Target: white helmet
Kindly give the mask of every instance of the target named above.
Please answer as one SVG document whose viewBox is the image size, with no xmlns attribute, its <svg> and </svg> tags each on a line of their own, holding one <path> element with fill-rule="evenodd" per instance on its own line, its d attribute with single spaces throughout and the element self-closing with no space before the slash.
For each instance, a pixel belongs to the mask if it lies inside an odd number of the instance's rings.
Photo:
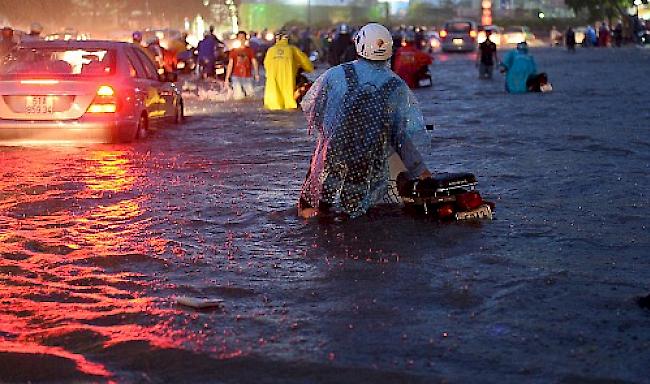
<svg viewBox="0 0 650 384">
<path fill-rule="evenodd" d="M 390 59 L 392 52 L 392 46 L 393 44 L 392 37 L 388 29 L 382 25 L 375 23 L 370 23 L 361 28 L 354 38 L 357 53 L 359 56 L 369 60 L 378 61 L 384 61 Z"/>
</svg>

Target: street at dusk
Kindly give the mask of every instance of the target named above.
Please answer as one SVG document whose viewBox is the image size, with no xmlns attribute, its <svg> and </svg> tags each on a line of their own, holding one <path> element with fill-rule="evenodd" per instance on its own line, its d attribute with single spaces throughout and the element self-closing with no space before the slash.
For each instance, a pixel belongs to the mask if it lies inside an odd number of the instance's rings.
<svg viewBox="0 0 650 384">
<path fill-rule="evenodd" d="M 508 94 L 504 90 L 504 76 L 495 71 L 493 80 L 478 81 L 475 54 L 435 53 L 430 70 L 434 87 L 413 90 L 426 122 L 435 126 L 420 154 L 431 172 L 473 172 L 483 197 L 497 205 L 494 220 L 447 222 L 405 213 L 399 206 L 379 205 L 354 220 L 299 219 L 296 206 L 315 145 L 301 111 L 265 111 L 261 92 L 253 100 L 216 102 L 184 93 L 185 123 L 164 124 L 133 143 L 0 146 L 0 382 L 239 383 L 650 383 L 650 311 L 637 301 L 650 294 L 649 230 L 650 150 L 648 95 L 650 50 L 633 46 L 568 50 L 531 47 L 539 71 L 546 72 L 553 85 L 553 93 Z M 181 297 L 208 299 L 219 304 L 200 310 L 178 302 Z M 312 81 L 328 67 L 322 64 L 309 77 Z"/>
</svg>

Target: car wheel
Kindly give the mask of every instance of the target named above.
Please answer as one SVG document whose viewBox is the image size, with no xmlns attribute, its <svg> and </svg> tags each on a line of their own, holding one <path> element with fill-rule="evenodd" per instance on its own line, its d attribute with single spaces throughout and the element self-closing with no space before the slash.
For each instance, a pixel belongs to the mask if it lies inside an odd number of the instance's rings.
<svg viewBox="0 0 650 384">
<path fill-rule="evenodd" d="M 139 120 L 138 122 L 138 126 L 136 132 L 136 139 L 140 140 L 146 138 L 147 136 L 148 131 L 147 126 L 147 120 L 145 114 L 141 115 Z"/>
<path fill-rule="evenodd" d="M 184 105 L 182 101 L 179 101 L 176 106 L 174 121 L 175 124 L 179 124 L 183 123 L 185 119 L 184 110 Z"/>
</svg>

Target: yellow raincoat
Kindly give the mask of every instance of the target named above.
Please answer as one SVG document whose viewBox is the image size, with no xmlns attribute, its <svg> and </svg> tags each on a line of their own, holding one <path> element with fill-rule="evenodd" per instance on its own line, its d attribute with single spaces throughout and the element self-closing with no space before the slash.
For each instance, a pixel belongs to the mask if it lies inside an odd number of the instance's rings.
<svg viewBox="0 0 650 384">
<path fill-rule="evenodd" d="M 289 44 L 287 39 L 281 39 L 274 46 L 268 49 L 264 61 L 264 65 L 266 73 L 266 82 L 264 98 L 264 107 L 270 110 L 297 109 L 297 104 L 294 95 L 297 74 L 300 67 L 306 72 L 312 72 L 314 68 L 308 57 L 296 47 Z"/>
</svg>

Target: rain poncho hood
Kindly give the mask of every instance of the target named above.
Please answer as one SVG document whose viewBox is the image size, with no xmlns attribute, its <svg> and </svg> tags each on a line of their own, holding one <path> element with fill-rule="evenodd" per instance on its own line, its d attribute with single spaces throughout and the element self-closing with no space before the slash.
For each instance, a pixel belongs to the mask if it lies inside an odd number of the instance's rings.
<svg viewBox="0 0 650 384">
<path fill-rule="evenodd" d="M 506 91 L 510 93 L 527 93 L 527 85 L 526 83 L 529 77 L 537 73 L 537 68 L 534 58 L 526 53 L 516 50 L 510 50 L 503 59 L 502 65 L 506 70 Z"/>
<path fill-rule="evenodd" d="M 266 74 L 266 81 L 264 99 L 264 107 L 271 110 L 294 109 L 298 107 L 294 97 L 294 93 L 296 85 L 296 77 L 299 69 L 309 72 L 313 72 L 313 66 L 308 57 L 297 47 L 289 44 L 288 39 L 281 39 L 272 47 L 268 50 L 264 60 L 264 66 Z"/>
<path fill-rule="evenodd" d="M 373 62 L 361 59 L 353 62 L 334 67 L 319 77 L 305 97 L 301 105 L 307 117 L 309 132 L 317 133 L 317 141 L 307 177 L 301 191 L 301 200 L 313 208 L 325 204 L 354 217 L 364 214 L 370 207 L 383 200 L 387 194 L 389 177 L 388 158 L 394 151 L 401 157 L 408 170 L 416 177 L 427 169 L 411 139 L 412 133 L 425 131 L 423 117 L 413 95 L 405 83 L 388 68 L 385 62 Z"/>
</svg>

